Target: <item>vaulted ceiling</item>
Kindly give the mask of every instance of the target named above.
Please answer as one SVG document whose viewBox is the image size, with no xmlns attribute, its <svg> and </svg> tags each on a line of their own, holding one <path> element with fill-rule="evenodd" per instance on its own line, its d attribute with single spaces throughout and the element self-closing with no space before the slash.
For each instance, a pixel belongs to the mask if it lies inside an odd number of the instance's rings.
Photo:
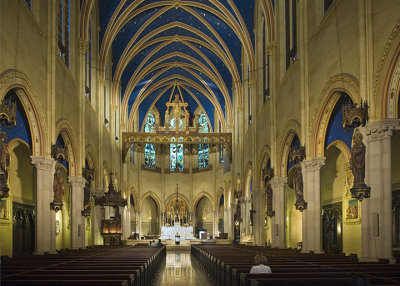
<svg viewBox="0 0 400 286">
<path fill-rule="evenodd" d="M 112 57 L 112 95 L 114 104 L 121 100 L 121 114 L 129 113 L 129 125 L 132 129 L 134 116 L 139 111 L 139 125 L 140 127 L 149 109 L 155 105 L 164 119 L 165 105 L 173 94 L 180 93 L 189 105 L 189 109 L 192 114 L 198 106 L 203 107 L 213 126 L 215 110 L 222 120 L 222 128 L 232 115 L 232 88 L 240 89 L 242 74 L 241 67 L 242 51 L 248 62 L 254 63 L 254 0 L 195 0 L 191 1 L 175 0 L 164 1 L 146 0 L 99 0 L 100 20 L 100 70 L 105 70 L 107 57 Z"/>
</svg>

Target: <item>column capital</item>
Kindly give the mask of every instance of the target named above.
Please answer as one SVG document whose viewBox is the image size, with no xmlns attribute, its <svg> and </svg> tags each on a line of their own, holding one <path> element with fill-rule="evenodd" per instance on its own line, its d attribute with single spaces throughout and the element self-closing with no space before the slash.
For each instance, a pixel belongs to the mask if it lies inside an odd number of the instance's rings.
<svg viewBox="0 0 400 286">
<path fill-rule="evenodd" d="M 37 170 L 46 171 L 54 173 L 55 169 L 56 162 L 53 158 L 40 156 L 31 156 L 31 163 L 35 166 Z"/>
<path fill-rule="evenodd" d="M 301 162 L 301 167 L 307 172 L 311 172 L 320 171 L 320 170 L 325 164 L 326 158 L 324 157 L 320 158 L 314 158 L 306 159 Z"/>
<path fill-rule="evenodd" d="M 282 187 L 284 187 L 287 182 L 288 178 L 286 177 L 280 177 L 276 178 L 273 178 L 270 180 L 272 188 L 274 189 Z"/>
<path fill-rule="evenodd" d="M 86 179 L 81 177 L 68 177 L 68 183 L 73 187 L 79 187 L 83 188 L 84 187 L 86 183 Z"/>
<path fill-rule="evenodd" d="M 394 130 L 400 130 L 400 119 L 392 118 L 387 118 L 389 119 L 384 119 L 380 121 L 372 122 L 366 124 L 365 131 L 366 129 L 367 142 L 379 141 L 392 136 Z"/>
<path fill-rule="evenodd" d="M 79 45 L 82 51 L 83 50 L 85 53 L 89 48 L 89 41 L 86 40 L 82 38 L 80 38 L 79 41 Z"/>
</svg>

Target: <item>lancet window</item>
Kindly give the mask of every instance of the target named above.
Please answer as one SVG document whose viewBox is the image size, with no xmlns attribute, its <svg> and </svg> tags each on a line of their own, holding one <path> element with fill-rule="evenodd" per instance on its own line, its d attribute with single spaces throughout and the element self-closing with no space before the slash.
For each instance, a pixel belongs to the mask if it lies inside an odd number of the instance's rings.
<svg viewBox="0 0 400 286">
<path fill-rule="evenodd" d="M 177 171 L 182 171 L 184 170 L 183 153 L 183 144 L 181 143 L 173 143 L 171 144 L 170 145 L 170 170 L 172 171 L 179 170 Z M 178 142 L 183 142 L 183 138 L 179 138 Z"/>
<path fill-rule="evenodd" d="M 147 168 L 154 169 L 156 166 L 155 145 L 151 143 L 146 143 L 145 148 L 145 167 Z M 154 132 L 155 130 L 155 118 L 153 114 L 149 113 L 146 119 L 144 129 L 145 132 Z"/>
<path fill-rule="evenodd" d="M 58 55 L 62 60 L 65 64 L 65 65 L 69 67 L 69 43 L 70 21 L 70 0 L 59 0 L 58 3 Z"/>
<path fill-rule="evenodd" d="M 198 167 L 201 168 L 205 168 L 209 167 L 209 144 L 206 143 L 206 139 L 203 139 L 205 143 L 201 144 L 199 144 L 198 149 Z M 203 113 L 202 113 L 199 118 L 199 132 L 204 133 L 208 133 L 209 131 L 208 120 L 205 114 Z"/>
</svg>

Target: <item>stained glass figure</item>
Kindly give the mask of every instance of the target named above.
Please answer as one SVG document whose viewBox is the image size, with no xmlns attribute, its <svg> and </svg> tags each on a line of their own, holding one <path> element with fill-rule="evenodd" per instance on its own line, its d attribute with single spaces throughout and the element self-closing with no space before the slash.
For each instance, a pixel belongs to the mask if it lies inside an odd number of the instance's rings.
<svg viewBox="0 0 400 286">
<path fill-rule="evenodd" d="M 178 171 L 182 171 L 184 170 L 183 153 L 183 144 L 170 143 L 170 169 L 171 171 L 175 171 L 177 169 Z M 181 138 L 180 137 L 179 142 L 183 142 L 183 138 Z M 172 141 L 174 142 L 175 140 L 173 137 Z"/>
<path fill-rule="evenodd" d="M 150 143 L 146 143 L 145 146 L 145 167 L 148 168 L 152 169 L 156 168 L 156 163 L 155 148 L 154 144 Z M 155 119 L 154 115 L 150 112 L 147 117 L 145 122 L 144 131 L 147 132 L 152 132 L 154 131 L 155 123 Z"/>
<path fill-rule="evenodd" d="M 208 168 L 209 166 L 209 144 L 199 144 L 198 151 L 198 167 L 201 168 Z M 202 113 L 199 118 L 199 131 L 203 133 L 208 133 L 209 131 L 208 121 L 206 115 Z M 205 137 L 204 142 L 207 142 L 207 139 Z"/>
</svg>

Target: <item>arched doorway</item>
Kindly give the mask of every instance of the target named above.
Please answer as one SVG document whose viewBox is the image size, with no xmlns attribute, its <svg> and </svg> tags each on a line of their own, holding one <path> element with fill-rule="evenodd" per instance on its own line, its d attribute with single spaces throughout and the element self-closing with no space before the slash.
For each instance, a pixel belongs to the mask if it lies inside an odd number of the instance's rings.
<svg viewBox="0 0 400 286">
<path fill-rule="evenodd" d="M 211 235 L 215 235 L 213 233 L 213 212 L 212 203 L 208 197 L 204 196 L 200 198 L 195 207 L 195 212 L 196 220 L 195 231 L 196 235 L 199 235 L 199 232 L 204 232 L 211 236 Z"/>
<path fill-rule="evenodd" d="M 150 196 L 147 196 L 143 201 L 142 205 L 141 214 L 141 234 L 146 236 L 147 235 L 159 235 L 160 233 L 159 220 L 159 208 L 156 201 Z"/>
</svg>

